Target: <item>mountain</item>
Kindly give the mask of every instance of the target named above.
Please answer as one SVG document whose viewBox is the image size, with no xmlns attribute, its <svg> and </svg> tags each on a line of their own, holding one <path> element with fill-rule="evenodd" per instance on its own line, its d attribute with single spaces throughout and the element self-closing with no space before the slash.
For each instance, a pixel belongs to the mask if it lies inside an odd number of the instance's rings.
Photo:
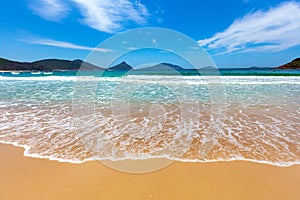
<svg viewBox="0 0 300 200">
<path fill-rule="evenodd" d="M 104 69 L 89 63 L 78 59 L 76 60 L 71 61 L 67 60 L 51 59 L 45 59 L 47 60 L 42 60 L 31 63 L 40 67 L 38 68 L 53 70 L 79 70 L 80 67 L 80 70 L 104 70 Z"/>
<path fill-rule="evenodd" d="M 79 70 L 79 68 L 82 70 L 104 70 L 104 69 L 83 61 L 81 60 L 75 60 L 71 61 L 67 60 L 52 59 L 48 59 L 32 62 L 21 62 L 13 61 L 2 58 L 0 58 L 0 70 L 15 71 L 51 71 L 72 70 Z"/>
<path fill-rule="evenodd" d="M 124 62 L 122 62 L 119 64 L 113 67 L 108 68 L 109 71 L 113 70 L 128 71 L 133 69 L 130 65 L 123 61 Z"/>
<path fill-rule="evenodd" d="M 177 71 L 185 69 L 181 67 L 180 66 L 168 63 L 162 63 L 152 66 L 144 68 L 138 69 L 135 70 L 144 71 L 162 71 L 175 70 Z"/>
<path fill-rule="evenodd" d="M 64 71 L 71 70 L 76 71 L 80 69 L 83 70 L 95 70 L 118 71 L 128 71 L 134 69 L 130 65 L 123 61 L 121 63 L 109 68 L 105 69 L 84 61 L 78 59 L 72 61 L 68 60 L 54 59 L 46 59 L 33 62 L 22 62 L 14 61 L 2 58 L 0 58 L 0 71 L 56 71 Z M 180 70 L 184 69 L 179 66 L 167 63 L 162 63 L 151 67 L 140 69 L 139 70 L 155 71 L 166 70 Z"/>
<path fill-rule="evenodd" d="M 250 69 L 264 69 L 264 67 L 252 66 L 250 67 L 248 68 Z"/>
<path fill-rule="evenodd" d="M 26 70 L 32 67 L 33 65 L 32 63 L 24 62 L 20 62 L 12 61 L 2 58 L 0 58 L 0 70 Z"/>
<path fill-rule="evenodd" d="M 71 70 L 76 71 L 80 69 L 83 70 L 87 70 L 91 71 L 95 70 L 118 71 L 129 71 L 133 69 L 130 65 L 123 61 L 119 64 L 114 66 L 107 69 L 99 67 L 90 63 L 78 59 L 76 60 L 71 60 L 49 59 L 41 60 L 33 62 L 22 62 L 14 61 L 2 58 L 0 58 L 0 71 L 62 71 Z M 171 71 L 169 70 L 181 71 L 185 69 L 180 66 L 168 63 L 161 63 L 156 65 L 144 68 L 134 69 L 136 71 Z M 272 69 L 300 69 L 300 58 L 297 58 L 292 61 L 288 63 L 278 67 Z M 261 68 L 254 66 L 247 69 L 261 69 Z M 203 70 L 207 68 L 201 68 Z"/>
<path fill-rule="evenodd" d="M 275 68 L 278 69 L 300 69 L 300 58 L 297 58 L 292 61 L 288 63 L 278 67 Z"/>
</svg>

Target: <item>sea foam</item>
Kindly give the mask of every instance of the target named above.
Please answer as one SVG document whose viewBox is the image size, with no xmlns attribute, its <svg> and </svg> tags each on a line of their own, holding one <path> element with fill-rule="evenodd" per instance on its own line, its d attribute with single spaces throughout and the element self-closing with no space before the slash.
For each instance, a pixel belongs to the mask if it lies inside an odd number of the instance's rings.
<svg viewBox="0 0 300 200">
<path fill-rule="evenodd" d="M 299 108 L 300 98 L 300 77 L 286 77 L 226 76 L 221 77 L 179 76 L 157 76 L 153 75 L 145 76 L 128 75 L 124 77 L 81 77 L 69 76 L 25 77 L 10 77 L 0 76 L 0 106 L 1 112 L 0 143 L 11 144 L 15 146 L 23 147 L 25 156 L 55 160 L 60 162 L 79 163 L 95 160 L 122 160 L 127 159 L 140 160 L 154 158 L 165 158 L 176 161 L 187 162 L 208 162 L 241 160 L 269 164 L 279 166 L 289 166 L 300 163 L 300 112 Z M 207 83 L 211 84 L 218 83 L 223 85 L 226 96 L 226 107 L 225 118 L 220 126 L 220 133 L 216 134 L 215 146 L 205 157 L 200 156 L 201 146 L 207 139 L 209 127 L 213 114 L 209 88 Z M 92 81 L 98 84 L 93 98 L 78 95 L 84 102 L 91 98 L 95 108 L 94 113 L 89 113 L 81 119 L 87 123 L 80 127 L 76 123 L 77 117 L 74 113 L 74 86 L 77 81 Z M 112 114 L 112 104 L 121 103 L 119 107 L 128 109 L 130 115 L 120 119 Z M 197 110 L 197 121 L 191 121 L 189 112 L 194 114 Z M 125 90 L 125 88 L 134 88 L 132 92 Z"/>
</svg>

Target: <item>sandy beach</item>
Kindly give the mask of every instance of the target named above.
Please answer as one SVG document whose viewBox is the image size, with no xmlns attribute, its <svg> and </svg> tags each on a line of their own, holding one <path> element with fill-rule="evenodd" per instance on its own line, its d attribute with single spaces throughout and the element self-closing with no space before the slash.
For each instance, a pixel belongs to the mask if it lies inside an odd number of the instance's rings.
<svg viewBox="0 0 300 200">
<path fill-rule="evenodd" d="M 300 165 L 289 167 L 278 167 L 269 165 L 247 162 L 186 163 L 177 162 L 170 166 L 162 170 L 156 172 L 144 174 L 129 174 L 116 171 L 106 167 L 96 161 L 79 164 L 60 163 L 56 161 L 51 161 L 44 159 L 39 159 L 24 157 L 22 148 L 1 144 L 0 147 L 0 199 L 6 200 L 15 199 L 21 200 L 44 199 L 113 199 L 229 199 L 299 199 L 300 193 L 299 187 L 300 183 Z"/>
</svg>

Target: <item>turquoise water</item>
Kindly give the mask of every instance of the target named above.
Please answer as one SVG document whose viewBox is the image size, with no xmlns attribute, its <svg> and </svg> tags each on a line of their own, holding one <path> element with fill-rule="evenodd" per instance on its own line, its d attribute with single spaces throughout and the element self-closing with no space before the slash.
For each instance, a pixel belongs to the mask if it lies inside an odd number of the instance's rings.
<svg viewBox="0 0 300 200">
<path fill-rule="evenodd" d="M 299 71 L 277 71 L 259 69 L 250 71 L 238 70 L 221 70 L 222 77 L 208 77 L 192 75 L 187 76 L 167 74 L 153 75 L 127 74 L 123 72 L 110 72 L 104 77 L 86 73 L 84 77 L 77 77 L 75 72 L 54 72 L 50 74 L 32 74 L 28 72 L 17 74 L 7 72 L 0 74 L 0 107 L 1 113 L 0 142 L 25 147 L 25 156 L 44 158 L 65 162 L 80 163 L 91 160 L 102 159 L 120 160 L 125 159 L 145 159 L 159 157 L 186 162 L 205 162 L 239 160 L 246 160 L 280 166 L 287 166 L 300 163 L 300 80 Z M 214 145 L 210 151 L 203 155 L 202 146 L 208 140 L 213 141 Z M 214 129 L 210 129 L 212 122 L 218 126 Z M 253 76 L 255 71 L 260 76 Z M 271 76 L 269 72 L 276 73 Z M 268 72 L 268 76 L 262 76 Z"/>
</svg>

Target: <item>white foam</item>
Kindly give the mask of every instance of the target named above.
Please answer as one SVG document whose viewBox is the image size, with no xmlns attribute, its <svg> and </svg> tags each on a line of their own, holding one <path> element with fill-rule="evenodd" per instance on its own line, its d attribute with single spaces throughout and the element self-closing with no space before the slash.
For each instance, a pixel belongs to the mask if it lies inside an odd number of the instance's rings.
<svg viewBox="0 0 300 200">
<path fill-rule="evenodd" d="M 64 163 L 80 164 L 83 163 L 90 161 L 94 161 L 95 160 L 94 158 L 90 158 L 82 160 L 74 159 L 66 159 L 58 158 L 54 156 L 44 156 L 37 154 L 29 153 L 31 147 L 27 145 L 21 145 L 16 142 L 14 142 L 0 141 L 0 143 L 4 144 L 8 144 L 12 145 L 16 147 L 20 147 L 25 149 L 24 150 L 23 155 L 26 157 L 36 158 L 43 159 L 47 159 L 51 161 L 56 161 Z"/>
<path fill-rule="evenodd" d="M 45 76 L 29 77 L 14 77 L 0 76 L 0 81 L 4 80 L 7 81 L 76 81 L 76 76 Z"/>
<path fill-rule="evenodd" d="M 280 101 L 278 110 L 271 115 L 260 115 L 259 119 L 269 119 L 273 122 L 252 120 L 251 115 L 254 113 L 242 113 L 248 110 L 247 105 L 252 103 L 252 98 L 257 104 L 259 109 L 255 110 L 255 114 L 262 109 L 261 105 L 264 99 L 255 99 L 258 97 L 262 98 L 262 96 L 256 96 L 253 98 L 248 93 L 232 93 L 237 95 L 242 105 L 238 112 L 243 116 L 234 116 L 230 119 L 230 123 L 226 128 L 229 135 L 222 135 L 225 140 L 229 143 L 229 147 L 217 146 L 227 154 L 232 144 L 233 147 L 239 147 L 235 155 L 229 156 L 223 158 L 202 160 L 200 159 L 182 159 L 179 157 L 163 154 L 159 156 L 154 156 L 150 154 L 136 157 L 125 153 L 125 156 L 115 156 L 118 149 L 112 148 L 110 152 L 104 152 L 102 157 L 96 158 L 90 157 L 86 158 L 84 154 L 80 152 L 69 152 L 68 148 L 63 148 L 64 152 L 55 152 L 56 148 L 65 147 L 77 147 L 72 144 L 75 140 L 76 136 L 73 131 L 70 116 L 66 117 L 64 114 L 70 111 L 70 107 L 61 105 L 61 102 L 53 106 L 45 107 L 49 103 L 53 103 L 47 97 L 57 97 L 57 90 L 45 89 L 49 95 L 44 97 L 42 95 L 30 104 L 31 97 L 22 97 L 20 102 L 18 98 L 3 102 L 0 107 L 4 109 L 4 113 L 0 118 L 1 128 L 0 143 L 5 143 L 24 148 L 24 156 L 79 164 L 85 162 L 95 160 L 126 160 L 124 159 L 141 160 L 155 158 L 165 158 L 176 161 L 185 162 L 208 162 L 231 161 L 241 160 L 280 166 L 291 166 L 300 163 L 298 155 L 300 150 L 289 150 L 288 144 L 299 146 L 299 134 L 297 131 L 297 125 L 288 123 L 297 121 L 299 113 L 292 104 L 286 109 Z M 88 81 L 134 82 L 140 83 L 181 84 L 186 83 L 191 85 L 206 84 L 206 80 L 220 80 L 227 84 L 249 85 L 270 84 L 300 84 L 300 77 L 248 77 L 240 76 L 206 77 L 194 76 L 190 77 L 178 76 L 134 76 L 130 75 L 122 78 L 116 77 L 84 77 L 68 76 L 26 77 L 6 77 L 0 76 L 0 80 L 49 81 L 75 81 L 77 80 Z M 123 147 L 130 145 L 134 140 L 133 135 L 125 140 L 118 141 L 117 127 L 112 116 L 99 116 L 100 120 L 99 126 L 111 135 L 107 135 L 108 142 L 120 143 Z M 287 96 L 290 100 L 290 91 L 280 91 L 281 96 L 273 100 L 268 98 L 268 103 L 278 103 L 274 100 Z M 93 138 L 95 133 L 88 134 L 96 128 L 92 126 L 86 129 L 87 132 L 82 133 L 81 137 Z M 280 155 L 276 155 L 275 161 L 271 161 L 267 159 L 269 155 L 275 152 L 280 152 L 281 148 L 285 151 Z M 247 155 L 252 159 L 247 159 L 241 156 L 241 151 L 252 151 L 253 155 Z M 182 129 L 176 139 L 185 136 L 183 132 L 188 132 L 182 128 L 186 124 L 180 124 Z M 198 129 L 190 126 L 190 130 L 205 130 L 205 125 L 200 124 Z M 24 92 L 33 91 L 36 96 L 40 90 L 34 91 L 32 86 Z M 169 118 L 175 125 L 181 122 L 176 120 L 173 114 L 173 118 Z M 107 92 L 112 84 L 107 84 L 109 87 L 103 87 L 103 93 Z M 254 147 L 245 145 L 249 140 L 253 141 Z M 84 120 L 89 124 L 93 124 L 92 117 L 84 116 L 92 121 Z M 286 132 L 296 132 L 296 136 L 285 135 Z M 22 105 L 26 105 L 25 111 L 18 110 Z M 31 149 L 39 149 L 37 153 L 31 153 Z M 243 87 L 232 86 L 239 89 L 238 92 L 242 91 Z M 143 129 L 142 133 L 149 133 L 148 129 Z M 275 151 L 270 153 L 266 151 L 270 148 Z M 147 128 L 149 121 L 145 124 L 140 123 Z M 297 98 L 298 96 L 292 91 L 295 96 L 291 96 Z M 21 95 L 16 91 L 15 95 Z M 38 104 L 44 101 L 44 105 Z M 43 148 L 35 148 L 35 145 Z M 271 110 L 277 108 L 272 106 Z M 62 92 L 64 97 L 67 94 Z M 62 132 L 55 132 L 60 129 Z M 254 138 L 253 133 L 257 133 Z M 168 100 L 163 99 L 164 103 Z M 79 153 L 74 156 L 73 153 Z M 207 107 L 211 106 L 207 103 Z M 266 110 L 267 114 L 270 110 Z M 7 84 L 10 86 L 14 84 Z"/>
<path fill-rule="evenodd" d="M 23 77 L 13 76 L 15 77 L 0 76 L 0 80 L 10 80 L 33 81 L 113 81 L 132 82 L 151 83 L 155 82 L 167 84 L 168 83 L 175 83 L 182 84 L 180 83 L 197 84 L 206 84 L 207 82 L 212 83 L 237 84 L 300 84 L 300 76 L 239 76 L 174 76 L 152 75 L 128 75 L 123 77 L 105 77 L 83 76 L 47 76 L 27 77 Z"/>
<path fill-rule="evenodd" d="M 171 76 L 149 75 L 129 75 L 119 79 L 119 81 L 125 82 L 148 83 L 155 84 L 153 83 L 160 84 L 173 84 L 177 85 L 186 84 L 192 85 L 213 84 L 228 84 L 249 85 L 257 85 L 262 84 L 266 85 L 275 84 L 300 84 L 300 77 L 296 76 L 288 76 L 290 77 L 282 76 L 273 76 L 275 77 L 269 76 Z"/>
<path fill-rule="evenodd" d="M 30 149 L 30 146 L 24 145 L 20 145 L 15 142 L 8 142 L 0 141 L 0 143 L 5 144 L 10 144 L 16 147 L 19 147 L 24 148 L 24 153 L 22 154 L 26 157 L 36 158 L 43 159 L 47 159 L 51 161 L 57 161 L 62 163 L 81 164 L 92 161 L 100 161 L 109 160 L 114 161 L 135 160 L 140 160 L 155 159 L 159 158 L 168 159 L 174 161 L 190 163 L 207 163 L 222 162 L 243 161 L 269 165 L 281 167 L 289 167 L 295 165 L 300 165 L 300 161 L 296 161 L 284 162 L 285 161 L 277 162 L 273 162 L 265 160 L 260 160 L 248 159 L 238 156 L 236 158 L 224 159 L 213 159 L 209 160 L 191 159 L 183 159 L 172 157 L 168 155 L 152 156 L 142 156 L 138 158 L 134 157 L 118 158 L 112 157 L 108 157 L 96 158 L 94 157 L 81 160 L 75 159 L 66 159 L 58 158 L 54 156 L 44 156 L 37 154 L 28 153 Z"/>
</svg>

